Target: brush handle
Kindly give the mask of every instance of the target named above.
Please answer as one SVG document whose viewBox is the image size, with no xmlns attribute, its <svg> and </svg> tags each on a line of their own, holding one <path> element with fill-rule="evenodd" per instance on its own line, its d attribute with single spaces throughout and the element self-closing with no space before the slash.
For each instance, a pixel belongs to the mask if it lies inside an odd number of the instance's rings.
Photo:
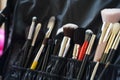
<svg viewBox="0 0 120 80">
<path fill-rule="evenodd" d="M 93 70 L 90 80 L 94 80 L 94 78 L 95 76 L 100 63 L 98 62 L 97 62 Z"/>
<path fill-rule="evenodd" d="M 100 45 L 103 41 L 106 31 L 108 27 L 108 24 L 105 22 L 104 21 L 102 26 L 101 30 L 102 28 L 102 33 L 99 40 L 99 43 Z"/>
<path fill-rule="evenodd" d="M 102 80 L 102 78 L 103 76 L 110 64 L 110 62 L 107 62 L 107 63 L 99 76 L 97 80 Z"/>
<path fill-rule="evenodd" d="M 34 69 L 32 70 L 36 69 L 37 65 L 38 65 L 38 61 L 40 57 L 45 45 L 43 44 L 42 44 L 34 60 L 32 64 L 30 69 Z"/>
<path fill-rule="evenodd" d="M 88 53 L 87 55 L 86 53 L 82 63 L 78 74 L 77 77 L 78 80 L 82 80 L 83 75 L 85 72 L 85 70 L 89 57 Z"/>
<path fill-rule="evenodd" d="M 110 49 L 109 54 L 106 60 L 106 64 L 107 62 L 111 62 L 113 59 L 114 55 L 116 51 L 115 49 Z"/>
<path fill-rule="evenodd" d="M 61 44 L 60 50 L 58 56 L 61 57 L 62 57 L 64 52 L 66 43 L 67 43 L 68 39 L 67 37 L 64 37 Z"/>
<path fill-rule="evenodd" d="M 79 44 L 75 44 L 74 47 L 72 59 L 77 59 L 78 54 L 80 45 Z"/>
<path fill-rule="evenodd" d="M 72 39 L 68 38 L 68 40 L 66 44 L 65 50 L 63 54 L 63 57 L 65 57 L 69 49 L 70 45 L 70 40 Z"/>
<path fill-rule="evenodd" d="M 100 44 L 98 44 L 95 54 L 94 59 L 93 61 L 97 62 L 98 60 L 99 62 L 101 58 L 103 53 L 106 46 L 107 42 L 103 42 Z"/>
<path fill-rule="evenodd" d="M 60 47 L 61 41 L 59 40 L 58 39 L 54 47 L 53 54 L 54 55 L 59 55 L 57 54 L 58 52 Z"/>
<path fill-rule="evenodd" d="M 108 53 L 104 53 L 101 58 L 100 62 L 103 63 L 105 63 L 106 59 L 108 55 Z"/>
<path fill-rule="evenodd" d="M 88 41 L 85 41 L 82 46 L 81 49 L 80 53 L 79 54 L 78 60 L 81 60 L 82 61 L 84 57 L 86 51 L 89 43 Z"/>
<path fill-rule="evenodd" d="M 34 46 L 31 46 L 28 53 L 25 63 L 24 67 L 27 68 L 31 55 L 33 51 Z"/>
<path fill-rule="evenodd" d="M 24 67 L 27 56 L 30 46 L 31 42 L 31 40 L 27 40 L 25 43 L 25 45 L 23 47 L 23 53 L 22 58 L 21 61 L 22 59 L 21 66 Z"/>
<path fill-rule="evenodd" d="M 50 54 L 50 49 L 51 45 L 48 45 L 47 51 L 46 51 L 45 55 L 41 69 L 41 71 L 45 71 L 47 66 L 48 59 Z"/>
</svg>

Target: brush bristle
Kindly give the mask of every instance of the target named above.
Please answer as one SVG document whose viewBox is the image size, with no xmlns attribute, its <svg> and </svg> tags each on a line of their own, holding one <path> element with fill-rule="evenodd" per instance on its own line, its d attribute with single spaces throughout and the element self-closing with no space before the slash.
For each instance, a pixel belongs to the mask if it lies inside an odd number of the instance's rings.
<svg viewBox="0 0 120 80">
<path fill-rule="evenodd" d="M 55 21 L 55 17 L 53 15 L 49 20 L 48 27 L 46 28 L 54 27 Z"/>
<path fill-rule="evenodd" d="M 58 30 L 56 34 L 57 35 L 63 32 L 63 27 L 62 27 L 59 29 Z"/>
<path fill-rule="evenodd" d="M 34 23 L 37 19 L 37 17 L 33 17 L 32 20 Z"/>
<path fill-rule="evenodd" d="M 102 20 L 103 22 L 114 23 L 120 21 L 120 9 L 115 9 L 117 8 L 113 9 L 115 8 L 111 9 L 103 9 L 101 12 Z"/>
<path fill-rule="evenodd" d="M 88 29 L 87 28 L 85 35 L 85 40 L 89 41 L 93 33 L 92 30 Z"/>
<path fill-rule="evenodd" d="M 63 26 L 64 36 L 66 36 L 72 38 L 74 34 L 74 30 L 78 28 L 78 26 L 74 24 L 68 23 L 70 24 L 67 24 Z"/>
<path fill-rule="evenodd" d="M 82 45 L 84 41 L 85 35 L 85 29 L 83 28 L 77 28 L 74 33 L 74 43 L 77 44 L 78 44 Z"/>
<path fill-rule="evenodd" d="M 113 28 L 113 33 L 116 34 L 117 34 L 120 29 L 120 23 L 114 23 Z"/>
</svg>

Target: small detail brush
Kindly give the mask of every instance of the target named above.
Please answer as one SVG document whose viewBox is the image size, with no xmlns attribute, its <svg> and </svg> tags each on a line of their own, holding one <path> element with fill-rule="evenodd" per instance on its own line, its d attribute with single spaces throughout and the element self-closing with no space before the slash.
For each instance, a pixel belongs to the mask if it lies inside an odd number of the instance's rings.
<svg viewBox="0 0 120 80">
<path fill-rule="evenodd" d="M 101 61 L 103 63 L 105 63 L 109 50 L 111 47 L 115 38 L 115 37 L 117 34 L 120 28 L 120 24 L 118 23 L 114 23 L 113 25 L 112 34 L 111 34 L 106 47 L 103 55 L 102 54 L 103 58 L 102 56 Z"/>
<path fill-rule="evenodd" d="M 78 26 L 74 24 L 70 23 L 69 23 L 65 25 L 63 25 L 63 27 L 64 37 L 61 44 L 60 50 L 58 55 L 59 57 L 63 57 L 63 54 L 65 57 L 66 53 L 64 53 L 66 49 L 64 48 L 66 48 L 66 44 L 70 44 L 70 41 L 73 36 L 74 32 L 75 29 L 79 27 Z M 67 48 L 69 47 L 68 45 Z M 66 50 L 66 52 L 67 52 L 67 51 Z"/>
<path fill-rule="evenodd" d="M 24 66 L 25 65 L 25 61 L 27 56 L 28 51 L 30 47 L 31 42 L 33 33 L 34 32 L 35 24 L 35 23 L 37 19 L 38 18 L 34 17 L 32 19 L 32 23 L 30 27 L 27 39 L 23 48 L 24 48 L 22 59 L 21 65 Z"/>
<path fill-rule="evenodd" d="M 47 29 L 48 28 L 49 28 L 46 34 L 41 46 L 32 64 L 30 69 L 34 69 L 32 70 L 36 69 L 38 62 L 39 59 L 44 48 L 44 47 L 46 44 L 48 40 L 48 38 L 49 38 L 54 27 L 55 22 L 55 18 L 56 17 L 52 16 L 49 21 Z"/>
<path fill-rule="evenodd" d="M 25 67 L 27 67 L 29 60 L 33 50 L 37 37 L 39 32 L 41 28 L 41 24 L 39 23 L 38 23 L 36 28 L 35 31 L 34 35 L 31 46 L 28 52 L 27 59 L 26 57 Z"/>
<path fill-rule="evenodd" d="M 89 43 L 85 56 L 82 63 L 78 74 L 77 79 L 81 80 L 85 71 L 86 66 L 88 62 L 91 51 L 95 40 L 96 35 L 92 34 L 92 36 Z"/>
<path fill-rule="evenodd" d="M 78 60 L 81 60 L 82 61 L 86 52 L 90 39 L 93 33 L 90 29 L 87 29 L 86 32 L 85 36 L 85 40 L 81 48 L 78 58 Z"/>
</svg>

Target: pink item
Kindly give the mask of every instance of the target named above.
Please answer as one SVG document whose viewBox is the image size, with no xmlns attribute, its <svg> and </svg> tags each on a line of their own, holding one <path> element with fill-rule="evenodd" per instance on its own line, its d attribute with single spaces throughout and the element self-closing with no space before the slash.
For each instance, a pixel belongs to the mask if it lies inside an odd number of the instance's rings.
<svg viewBox="0 0 120 80">
<path fill-rule="evenodd" d="M 5 38 L 5 34 L 4 29 L 0 29 L 0 58 L 3 54 L 4 44 Z"/>
<path fill-rule="evenodd" d="M 114 23 L 120 21 L 120 8 L 112 8 L 110 9 L 104 9 L 101 11 L 102 19 L 103 22 L 107 22 Z"/>
</svg>

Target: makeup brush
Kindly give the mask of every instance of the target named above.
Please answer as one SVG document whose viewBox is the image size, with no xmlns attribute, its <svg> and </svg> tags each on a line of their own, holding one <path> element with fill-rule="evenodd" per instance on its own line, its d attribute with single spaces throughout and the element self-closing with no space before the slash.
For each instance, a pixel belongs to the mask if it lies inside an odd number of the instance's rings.
<svg viewBox="0 0 120 80">
<path fill-rule="evenodd" d="M 66 53 L 64 53 L 66 46 L 66 44 L 70 44 L 70 41 L 73 36 L 74 32 L 75 29 L 79 27 L 78 26 L 74 24 L 70 23 L 69 23 L 65 25 L 63 25 L 63 27 L 64 37 L 62 41 L 59 53 L 59 55 L 57 56 L 62 57 L 63 57 L 63 54 L 65 57 Z M 68 45 L 67 48 L 69 47 Z"/>
<path fill-rule="evenodd" d="M 48 63 L 49 57 L 52 52 L 53 41 L 54 40 L 50 39 L 49 38 L 48 45 L 45 55 L 42 66 L 41 71 L 45 71 Z"/>
<path fill-rule="evenodd" d="M 25 66 L 23 67 L 27 67 L 29 60 L 33 50 L 37 37 L 39 32 L 41 28 L 41 23 L 38 23 L 36 27 L 34 35 L 31 46 L 28 52 L 27 58 L 26 59 Z"/>
<path fill-rule="evenodd" d="M 32 23 L 30 27 L 27 39 L 25 43 L 22 57 L 22 61 L 21 65 L 24 66 L 27 55 L 28 51 L 30 47 L 31 42 L 33 33 L 34 32 L 35 24 L 35 23 L 37 19 L 38 18 L 34 17 L 32 19 Z"/>
<path fill-rule="evenodd" d="M 120 9 L 112 8 L 110 9 L 105 9 L 101 10 L 101 15 L 103 23 L 103 25 L 101 29 L 102 33 L 100 39 L 95 53 L 94 60 L 92 61 L 98 62 L 96 61 L 100 61 L 101 58 L 105 47 L 105 45 L 107 43 L 103 42 L 103 40 L 105 35 L 108 28 L 110 24 L 110 23 L 114 23 L 119 21 L 120 19 L 119 15 L 120 17 Z"/>
<path fill-rule="evenodd" d="M 81 48 L 78 58 L 78 60 L 81 60 L 82 61 L 86 52 L 90 39 L 93 33 L 90 29 L 87 29 L 85 35 L 85 40 Z"/>
<path fill-rule="evenodd" d="M 83 28 L 77 28 L 74 33 L 74 46 L 72 59 L 77 59 L 79 50 L 80 49 L 82 44 L 83 44 L 85 36 L 85 29 Z"/>
<path fill-rule="evenodd" d="M 85 71 L 86 66 L 88 62 L 91 51 L 95 40 L 96 35 L 92 34 L 92 36 L 89 43 L 86 53 L 80 68 L 77 78 L 79 80 L 81 80 Z"/>
<path fill-rule="evenodd" d="M 114 55 L 113 55 L 115 52 L 117 48 L 115 48 L 115 46 L 117 47 L 119 42 L 120 32 L 119 30 L 119 34 L 118 32 L 117 36 L 114 41 L 112 46 L 112 50 L 111 48 L 109 52 L 110 56 L 107 56 L 110 58 L 106 61 L 108 62 L 110 62 L 106 64 L 108 65 L 110 63 L 113 58 Z M 95 75 L 97 71 L 99 64 L 99 62 L 97 62 L 94 68 L 92 73 L 91 78 L 90 80 L 94 80 Z M 115 49 L 114 51 L 114 47 Z"/>
<path fill-rule="evenodd" d="M 116 37 L 116 38 L 113 43 L 112 47 L 110 48 L 109 53 L 107 58 L 106 63 L 109 62 L 111 62 L 114 56 L 116 50 L 119 44 L 120 31 L 120 29 Z"/>
<path fill-rule="evenodd" d="M 99 64 L 99 62 L 97 62 L 93 70 L 90 80 L 94 80 L 94 78 L 96 74 Z"/>
<path fill-rule="evenodd" d="M 49 28 L 45 36 L 41 46 L 36 56 L 37 57 L 35 57 L 30 69 L 34 69 L 32 70 L 36 69 L 37 65 L 38 65 L 38 61 L 45 46 L 48 40 L 48 38 L 49 38 L 54 27 L 55 22 L 55 18 L 56 17 L 52 16 L 49 21 L 47 28 Z"/>
<path fill-rule="evenodd" d="M 120 41 L 120 30 L 115 40 L 111 49 L 110 48 L 110 53 L 108 54 L 111 54 L 110 60 L 106 63 L 105 67 L 102 71 L 99 77 L 98 76 L 98 80 L 101 80 L 103 75 L 104 75 L 104 74 L 109 66 L 111 62 L 111 60 L 112 60 L 115 53 L 115 51 L 116 51 Z"/>
<path fill-rule="evenodd" d="M 54 53 L 52 54 L 57 56 L 59 52 L 61 43 L 64 36 L 64 35 L 65 34 L 61 33 L 55 37 L 55 44 L 53 52 Z"/>
<path fill-rule="evenodd" d="M 120 28 L 120 24 L 118 23 L 114 23 L 113 25 L 112 32 L 109 39 L 106 47 L 103 55 L 102 54 L 103 58 L 102 56 L 101 61 L 103 63 L 105 63 L 109 50 L 111 47 L 116 35 L 117 35 L 118 32 Z"/>
</svg>

